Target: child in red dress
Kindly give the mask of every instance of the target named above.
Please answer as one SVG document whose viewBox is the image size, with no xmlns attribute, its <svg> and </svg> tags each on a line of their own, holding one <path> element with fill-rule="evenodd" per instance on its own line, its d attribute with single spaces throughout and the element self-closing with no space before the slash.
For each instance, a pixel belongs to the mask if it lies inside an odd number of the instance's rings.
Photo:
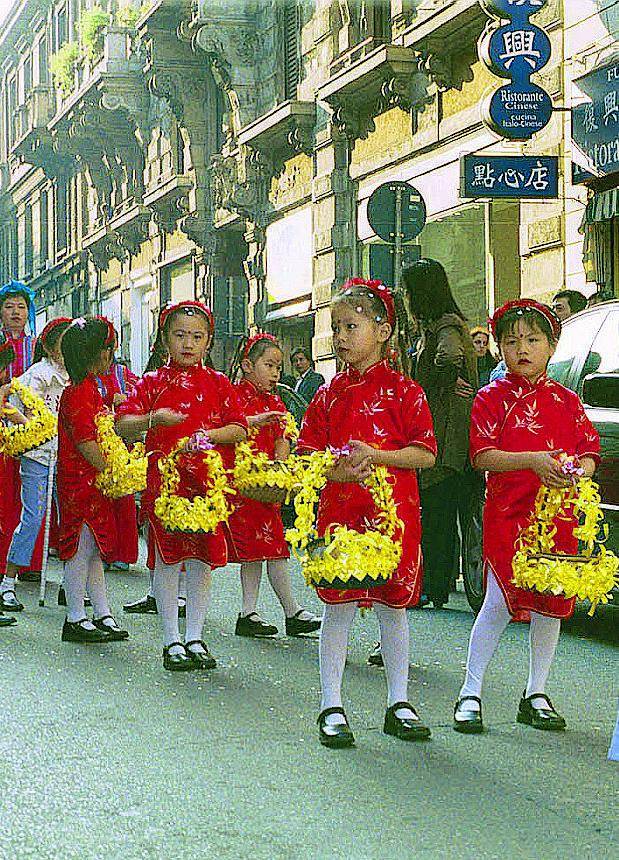
<svg viewBox="0 0 619 860">
<path fill-rule="evenodd" d="M 211 568 L 224 566 L 227 562 L 226 539 L 221 525 L 210 534 L 167 532 L 155 514 L 155 503 L 160 491 L 161 481 L 158 465 L 160 457 L 171 452 L 182 438 L 203 430 L 213 444 L 229 447 L 245 439 L 247 424 L 233 387 L 226 376 L 202 365 L 212 339 L 214 327 L 212 314 L 204 304 L 192 300 L 166 307 L 160 315 L 161 334 L 169 354 L 169 362 L 158 370 L 144 374 L 128 398 L 117 410 L 117 426 L 120 433 L 132 439 L 146 430 L 146 448 L 151 454 L 149 458 L 147 487 L 142 496 L 142 515 L 148 523 L 148 566 L 154 570 L 154 591 L 164 634 L 163 665 L 167 670 L 180 671 L 196 668 L 213 668 L 216 664 L 202 637 L 211 583 Z M 187 579 L 186 642 L 181 641 L 178 620 L 179 573 L 182 562 L 186 565 Z"/>
<path fill-rule="evenodd" d="M 323 535 L 328 526 L 339 523 L 362 532 L 375 515 L 375 506 L 367 489 L 361 486 L 374 464 L 388 467 L 399 517 L 403 523 L 401 562 L 388 583 L 379 587 L 344 591 L 319 588 L 317 593 L 325 605 L 320 642 L 321 712 L 318 718 L 320 742 L 329 747 L 350 746 L 355 742 L 342 708 L 341 685 L 346 658 L 348 635 L 357 605 L 374 606 L 379 621 L 388 688 L 388 704 L 383 731 L 406 741 L 428 738 L 431 731 L 422 724 L 408 697 L 409 628 L 405 610 L 419 601 L 422 580 L 420 507 L 415 469 L 434 466 L 436 447 L 431 417 L 425 396 L 418 384 L 392 369 L 383 357 L 396 320 L 392 294 L 380 282 L 355 279 L 344 286 L 332 305 L 332 326 L 335 351 L 347 368 L 317 392 L 307 411 L 297 449 L 306 452 L 349 446 L 352 455 L 340 457 L 331 471 L 327 485 L 321 494 L 318 515 L 318 532 Z"/>
<path fill-rule="evenodd" d="M 506 304 L 495 313 L 492 322 L 493 333 L 507 366 L 507 375 L 480 390 L 474 402 L 471 425 L 471 461 L 476 469 L 489 472 L 484 512 L 483 551 L 487 595 L 471 632 L 465 681 L 454 710 L 454 730 L 465 734 L 482 732 L 481 694 L 484 673 L 512 616 L 521 610 L 531 611 L 529 670 L 527 685 L 519 706 L 517 721 L 540 729 L 563 730 L 566 722 L 554 709 L 544 690 L 560 633 L 560 620 L 571 616 L 575 600 L 515 587 L 512 581 L 512 562 L 519 534 L 528 523 L 541 484 L 555 488 L 569 486 L 571 480 L 563 473 L 558 455 L 562 453 L 577 457 L 586 477 L 594 474 L 600 451 L 598 434 L 588 419 L 577 395 L 548 377 L 545 372 L 561 332 L 560 321 L 549 307 L 526 298 Z M 573 537 L 574 519 L 567 517 L 556 520 L 555 546 L 558 552 L 576 554 L 579 542 Z"/>
<path fill-rule="evenodd" d="M 62 641 L 81 642 L 103 642 L 128 638 L 128 633 L 118 626 L 111 614 L 107 598 L 102 560 L 111 561 L 114 549 L 116 528 L 111 500 L 103 495 L 95 485 L 97 474 L 106 468 L 106 461 L 97 443 L 96 416 L 105 409 L 95 376 L 108 370 L 113 353 L 115 337 L 112 324 L 101 318 L 79 318 L 68 327 L 62 338 L 62 352 L 71 383 L 64 391 L 60 400 L 58 430 L 58 464 L 57 479 L 60 516 L 59 557 L 65 561 L 64 582 L 67 605 L 67 614 L 62 633 Z M 88 621 L 84 608 L 85 590 L 93 606 L 93 621 Z"/>
<path fill-rule="evenodd" d="M 274 636 L 279 632 L 276 626 L 264 622 L 256 612 L 263 562 L 267 563 L 267 576 L 284 611 L 286 633 L 293 636 L 314 632 L 320 628 L 320 619 L 298 605 L 292 593 L 288 564 L 289 550 L 286 542 L 279 504 L 267 504 L 238 495 L 234 499 L 235 509 L 229 521 L 227 533 L 230 562 L 241 563 L 242 610 L 238 617 L 235 630 L 236 635 L 252 637 Z M 285 439 L 281 416 L 286 412 L 284 403 L 274 391 L 281 373 L 283 355 L 277 340 L 270 334 L 259 334 L 249 340 L 245 348 L 241 364 L 243 379 L 236 387 L 240 404 L 246 414 L 249 426 L 257 430 L 250 440 L 257 451 L 266 453 L 270 460 L 285 460 L 290 452 L 290 443 Z"/>
</svg>

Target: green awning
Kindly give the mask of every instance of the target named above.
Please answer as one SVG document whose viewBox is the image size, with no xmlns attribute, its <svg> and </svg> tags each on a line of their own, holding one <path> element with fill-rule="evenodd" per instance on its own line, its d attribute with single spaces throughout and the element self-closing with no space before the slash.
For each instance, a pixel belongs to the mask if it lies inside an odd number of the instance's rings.
<svg viewBox="0 0 619 860">
<path fill-rule="evenodd" d="M 614 188 L 601 192 L 595 193 L 593 197 L 588 202 L 585 213 L 582 226 L 599 222 L 612 220 L 615 217 L 619 217 L 619 188 Z"/>
</svg>

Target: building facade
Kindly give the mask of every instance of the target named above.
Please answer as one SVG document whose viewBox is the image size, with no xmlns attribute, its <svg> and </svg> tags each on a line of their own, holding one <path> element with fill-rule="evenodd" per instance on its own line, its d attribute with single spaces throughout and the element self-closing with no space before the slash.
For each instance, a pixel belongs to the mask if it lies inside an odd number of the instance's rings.
<svg viewBox="0 0 619 860">
<path fill-rule="evenodd" d="M 557 110 L 546 129 L 526 145 L 501 142 L 482 123 L 481 103 L 497 82 L 478 59 L 477 43 L 489 20 L 477 0 L 238 0 L 82 2 L 78 0 L 17 0 L 0 34 L 0 275 L 28 281 L 38 293 L 41 318 L 92 311 L 108 314 L 121 333 L 121 350 L 138 373 L 144 368 L 159 308 L 166 300 L 197 296 L 212 303 L 218 323 L 214 363 L 226 368 L 247 326 L 278 333 L 287 351 L 299 344 L 311 345 L 319 369 L 330 375 L 335 368 L 330 332 L 329 301 L 334 288 L 353 274 L 393 276 L 392 257 L 368 224 L 367 202 L 373 190 L 391 179 L 411 182 L 424 196 L 429 220 L 419 236 L 403 249 L 405 258 L 432 256 L 444 262 L 457 298 L 473 325 L 483 321 L 498 303 L 521 294 L 547 299 L 566 285 L 595 292 L 594 278 L 608 292 L 602 269 L 583 266 L 583 254 L 600 257 L 585 212 L 592 190 L 572 183 L 570 112 Z M 550 0 L 536 18 L 551 35 L 552 61 L 538 77 L 558 108 L 569 107 L 579 72 L 601 37 L 612 51 L 611 22 L 603 22 L 602 3 Z M 540 202 L 460 198 L 460 156 L 477 152 L 560 156 L 560 200 Z M 591 20 L 601 32 L 591 38 Z"/>
</svg>

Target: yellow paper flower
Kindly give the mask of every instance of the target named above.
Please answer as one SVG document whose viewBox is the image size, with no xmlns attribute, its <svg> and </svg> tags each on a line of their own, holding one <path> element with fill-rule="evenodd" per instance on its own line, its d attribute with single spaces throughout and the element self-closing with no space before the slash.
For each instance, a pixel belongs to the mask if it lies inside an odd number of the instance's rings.
<svg viewBox="0 0 619 860">
<path fill-rule="evenodd" d="M 26 424 L 12 424 L 8 426 L 0 425 L 0 452 L 9 456 L 18 457 L 53 439 L 57 434 L 57 419 L 47 407 L 42 399 L 17 379 L 13 379 L 10 384 L 10 392 L 17 395 L 30 415 Z M 4 411 L 9 414 L 15 410 L 8 406 Z"/>
<path fill-rule="evenodd" d="M 514 585 L 547 594 L 560 595 L 569 599 L 574 597 L 591 602 L 590 616 L 594 613 L 598 604 L 607 602 L 614 587 L 619 586 L 619 558 L 603 545 L 608 530 L 604 523 L 598 484 L 589 478 L 581 478 L 576 484 L 565 489 L 552 489 L 544 486 L 540 487 L 529 524 L 520 534 L 512 564 Z M 580 556 L 570 556 L 555 552 L 556 518 L 573 518 L 578 520 L 573 533 L 583 546 Z"/>
<path fill-rule="evenodd" d="M 180 480 L 177 462 L 180 454 L 184 451 L 188 438 L 183 438 L 170 454 L 160 459 L 158 464 L 161 475 L 161 491 L 155 503 L 155 513 L 166 530 L 190 533 L 213 533 L 221 522 L 227 522 L 231 512 L 226 496 L 235 492 L 229 485 L 226 472 L 219 453 L 213 450 L 206 451 L 202 456 L 209 468 L 210 482 L 206 495 L 189 499 L 176 495 Z"/>
<path fill-rule="evenodd" d="M 301 488 L 295 499 L 296 518 L 294 528 L 288 530 L 286 535 L 302 565 L 307 585 L 341 582 L 354 584 L 370 579 L 379 584 L 387 582 L 399 564 L 402 552 L 401 537 L 403 525 L 398 516 L 387 469 L 383 467 L 374 467 L 372 475 L 365 483 L 376 505 L 377 512 L 373 519 L 376 528 L 361 533 L 346 526 L 336 526 L 319 539 L 315 524 L 315 506 L 318 502 L 320 492 L 327 483 L 326 474 L 336 460 L 332 452 L 326 451 L 298 457 L 296 468 Z"/>
<path fill-rule="evenodd" d="M 299 435 L 299 430 L 292 414 L 287 411 L 281 416 L 280 422 L 283 427 L 283 434 L 285 438 L 292 442 L 296 442 Z"/>
<path fill-rule="evenodd" d="M 235 487 L 241 493 L 252 489 L 263 488 L 278 488 L 286 492 L 286 503 L 299 485 L 299 480 L 297 476 L 297 461 L 292 455 L 286 461 L 271 461 L 266 453 L 257 451 L 252 441 L 239 442 L 235 447 L 235 465 L 232 473 Z"/>
<path fill-rule="evenodd" d="M 97 442 L 108 464 L 106 469 L 97 476 L 95 483 L 98 489 L 106 496 L 110 498 L 118 498 L 140 492 L 146 488 L 147 470 L 148 461 L 143 443 L 136 443 L 130 451 L 121 438 L 116 433 L 114 429 L 114 418 L 111 413 L 103 412 L 96 416 L 95 422 L 97 430 Z"/>
</svg>

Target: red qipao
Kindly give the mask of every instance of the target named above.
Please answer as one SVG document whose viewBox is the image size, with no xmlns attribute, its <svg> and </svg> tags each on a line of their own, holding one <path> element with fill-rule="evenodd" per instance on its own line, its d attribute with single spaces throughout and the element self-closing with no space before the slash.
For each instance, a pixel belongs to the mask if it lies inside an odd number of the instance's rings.
<svg viewBox="0 0 619 860">
<path fill-rule="evenodd" d="M 116 524 L 117 545 L 114 554 L 114 561 L 129 564 L 137 554 L 138 539 L 137 530 L 137 513 L 135 497 L 131 494 L 120 498 L 111 500 Z M 97 382 L 105 405 L 111 412 L 114 408 L 114 398 L 117 394 L 128 395 L 136 384 L 138 378 L 123 365 L 114 363 L 108 373 L 97 377 Z"/>
<path fill-rule="evenodd" d="M 233 386 L 223 374 L 198 365 L 186 368 L 172 363 L 153 372 L 147 373 L 138 381 L 126 401 L 117 408 L 117 416 L 144 415 L 162 408 L 172 409 L 188 416 L 183 422 L 173 427 L 154 427 L 146 434 L 146 449 L 152 453 L 149 458 L 147 487 L 142 496 L 142 519 L 148 522 L 148 567 L 155 568 L 155 546 L 165 564 L 175 564 L 188 559 L 199 559 L 213 567 L 221 567 L 227 563 L 226 539 L 221 525 L 211 534 L 190 534 L 166 531 L 154 513 L 155 502 L 159 494 L 161 483 L 158 463 L 161 456 L 170 453 L 181 438 L 193 435 L 198 429 L 208 430 L 234 424 L 247 428 L 247 422 L 241 409 Z M 226 451 L 220 451 L 227 461 Z"/>
<path fill-rule="evenodd" d="M 299 452 L 325 450 L 328 446 L 341 447 L 356 438 L 383 450 L 398 450 L 413 445 L 425 448 L 436 454 L 436 444 L 431 416 L 425 395 L 418 384 L 393 370 L 386 361 L 382 361 L 370 367 L 363 375 L 351 368 L 335 376 L 331 383 L 320 388 L 307 410 L 297 448 Z M 355 602 L 369 606 L 375 601 L 398 609 L 416 605 L 421 594 L 422 576 L 420 505 L 415 471 L 391 468 L 390 473 L 398 514 L 404 525 L 401 563 L 388 583 L 377 588 L 349 590 L 317 589 L 318 596 L 328 604 Z M 318 531 L 321 536 L 329 525 L 342 524 L 362 532 L 375 515 L 376 508 L 368 490 L 356 483 L 329 483 L 321 493 L 318 514 Z"/>
<path fill-rule="evenodd" d="M 289 550 L 285 538 L 279 504 L 267 504 L 238 495 L 234 499 L 235 510 L 230 519 L 226 531 L 230 562 L 248 562 L 289 557 Z M 235 386 L 241 407 L 247 416 L 253 416 L 269 411 L 287 412 L 283 401 L 275 394 L 261 390 L 248 380 L 244 380 Z M 272 422 L 257 428 L 258 432 L 251 439 L 253 446 L 259 451 L 267 454 L 270 460 L 274 459 L 276 442 L 283 437 L 284 430 L 280 422 Z"/>
<path fill-rule="evenodd" d="M 0 455 L 0 574 L 6 573 L 6 560 L 14 531 L 20 521 L 21 513 L 21 496 L 20 459 Z M 5 342 L 13 348 L 15 359 L 0 376 L 3 383 L 20 376 L 32 365 L 36 337 L 23 333 L 15 338 L 8 332 L 4 331 Z M 33 556 L 30 570 L 40 570 L 42 559 L 42 538 L 43 530 L 41 530 Z"/>
<path fill-rule="evenodd" d="M 598 433 L 588 419 L 578 396 L 550 378 L 543 376 L 534 385 L 518 374 L 508 373 L 504 379 L 497 380 L 479 391 L 473 405 L 470 438 L 470 460 L 485 451 L 494 450 L 513 452 L 538 451 L 563 451 L 569 455 L 587 456 L 599 462 L 600 445 Z M 535 591 L 517 588 L 512 583 L 512 561 L 518 536 L 529 520 L 541 482 L 538 476 L 530 469 L 510 472 L 492 472 L 488 475 L 486 500 L 483 519 L 483 551 L 485 572 L 491 568 L 503 592 L 509 611 L 513 615 L 520 610 L 528 610 L 552 617 L 562 618 L 572 616 L 575 601 L 552 595 L 543 595 Z M 559 552 L 574 554 L 578 549 L 578 542 L 573 535 L 575 519 L 556 519 L 555 547 Z"/>
<path fill-rule="evenodd" d="M 60 522 L 59 557 L 64 560 L 72 558 L 77 550 L 82 527 L 85 523 L 91 529 L 103 560 L 109 562 L 115 561 L 114 554 L 116 546 L 116 524 L 111 500 L 102 494 L 94 485 L 98 472 L 83 456 L 78 449 L 78 444 L 97 440 L 95 420 L 97 415 L 104 410 L 104 404 L 94 376 L 90 373 L 81 383 L 71 385 L 63 391 L 60 402 L 58 425 L 58 468 L 57 475 Z M 130 562 L 137 561 L 137 544 L 136 551 Z"/>
</svg>

